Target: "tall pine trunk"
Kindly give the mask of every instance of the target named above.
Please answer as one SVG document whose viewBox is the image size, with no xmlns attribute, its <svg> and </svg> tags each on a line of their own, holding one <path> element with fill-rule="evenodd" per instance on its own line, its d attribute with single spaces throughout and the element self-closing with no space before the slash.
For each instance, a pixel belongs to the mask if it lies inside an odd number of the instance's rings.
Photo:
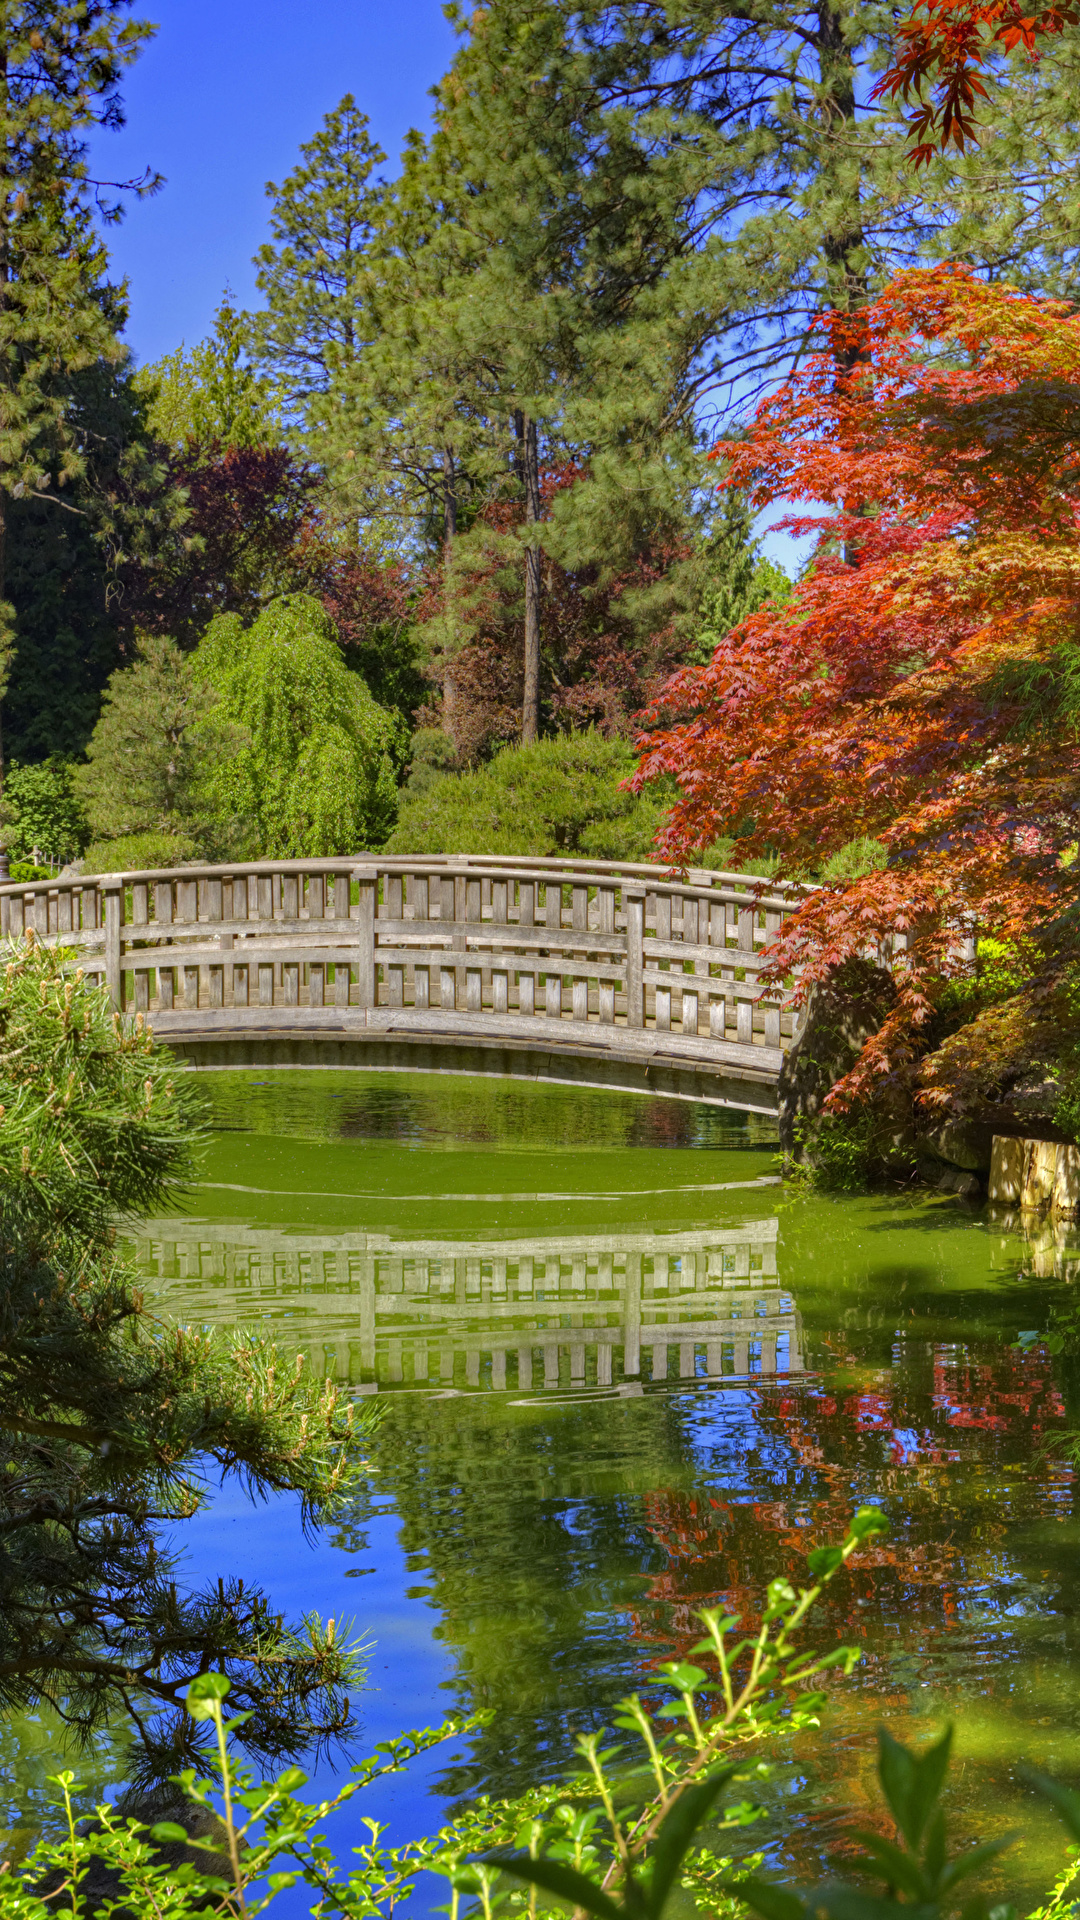
<svg viewBox="0 0 1080 1920">
<path fill-rule="evenodd" d="M 444 614 L 448 629 L 453 618 L 453 548 L 458 524 L 457 479 L 456 462 L 452 446 L 446 445 L 443 451 L 443 596 Z M 456 696 L 453 676 L 454 656 L 452 649 L 448 644 L 443 671 L 443 730 L 457 745 L 454 729 L 454 713 Z"/>
<path fill-rule="evenodd" d="M 836 313 L 855 314 L 869 303 L 870 293 L 865 257 L 865 233 L 857 198 L 845 208 L 842 191 L 836 194 L 838 218 L 833 230 L 823 237 L 823 250 L 828 272 L 829 304 Z M 844 34 L 842 16 L 831 0 L 821 0 L 818 10 L 817 46 L 821 79 L 821 113 L 838 130 L 854 126 L 856 114 L 855 74 L 852 56 Z M 842 343 L 834 341 L 833 352 L 839 373 L 847 375 L 868 357 L 863 333 L 849 333 Z M 847 564 L 854 564 L 854 548 L 850 542 L 844 542 L 843 557 Z M 860 501 L 848 510 L 865 511 Z"/>
<path fill-rule="evenodd" d="M 539 693 L 540 625 L 542 585 L 542 554 L 539 545 L 530 544 L 525 547 L 524 570 L 524 660 L 521 740 L 523 745 L 535 744 L 539 731 Z M 540 521 L 540 489 L 537 428 L 535 420 L 518 411 L 515 415 L 515 428 L 518 444 L 518 467 L 524 494 L 526 528 L 534 528 Z"/>
</svg>

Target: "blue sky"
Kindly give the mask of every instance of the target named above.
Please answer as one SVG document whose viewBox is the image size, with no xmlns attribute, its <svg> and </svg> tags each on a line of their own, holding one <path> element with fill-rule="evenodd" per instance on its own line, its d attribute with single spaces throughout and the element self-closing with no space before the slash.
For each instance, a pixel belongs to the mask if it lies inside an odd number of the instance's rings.
<svg viewBox="0 0 1080 1920">
<path fill-rule="evenodd" d="M 256 304 L 251 257 L 267 235 L 266 181 L 279 181 L 295 165 L 299 148 L 346 92 L 354 93 L 393 169 L 407 128 L 429 124 L 429 89 L 447 67 L 454 37 L 435 0 L 319 0 L 318 6 L 289 0 L 137 0 L 136 13 L 156 20 L 159 33 L 126 78 L 127 128 L 98 140 L 93 161 L 102 176 L 120 180 L 153 167 L 166 175 L 166 185 L 154 199 L 131 206 L 124 222 L 107 236 L 115 270 L 129 280 L 131 307 L 128 335 L 140 362 L 204 336 L 226 283 L 243 304 Z"/>
</svg>

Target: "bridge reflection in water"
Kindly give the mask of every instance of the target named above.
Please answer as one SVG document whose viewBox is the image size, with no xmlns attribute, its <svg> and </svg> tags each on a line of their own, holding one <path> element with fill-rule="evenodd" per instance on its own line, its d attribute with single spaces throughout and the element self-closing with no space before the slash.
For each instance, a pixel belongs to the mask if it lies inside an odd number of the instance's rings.
<svg viewBox="0 0 1080 1920">
<path fill-rule="evenodd" d="M 732 1379 L 802 1371 L 801 1319 L 777 1275 L 775 1217 L 733 1227 L 659 1235 L 624 1234 L 480 1241 L 394 1241 L 385 1235 L 358 1233 L 319 1237 L 195 1219 L 150 1221 L 136 1242 L 139 1268 L 169 1319 L 212 1325 L 262 1325 L 290 1348 L 303 1346 L 312 1364 L 360 1392 L 399 1390 L 640 1393 L 644 1385 L 695 1379 Z"/>
</svg>

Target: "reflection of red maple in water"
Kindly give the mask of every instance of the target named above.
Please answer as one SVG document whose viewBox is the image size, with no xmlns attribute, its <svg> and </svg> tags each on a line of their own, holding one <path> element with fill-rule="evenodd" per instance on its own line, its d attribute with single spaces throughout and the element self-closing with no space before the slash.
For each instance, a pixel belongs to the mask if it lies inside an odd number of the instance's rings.
<svg viewBox="0 0 1080 1920">
<path fill-rule="evenodd" d="M 970 1580 L 964 1553 L 969 1544 L 983 1556 L 1006 1531 L 1003 1511 L 991 1527 L 981 1513 L 978 1540 L 966 1541 L 951 1509 L 949 1469 L 978 1466 L 1007 1439 L 1014 1460 L 1017 1440 L 1031 1456 L 1063 1417 L 1063 1405 L 1044 1352 L 1011 1353 L 991 1364 L 973 1361 L 960 1349 L 935 1345 L 919 1381 L 912 1380 L 917 1353 L 856 1391 L 825 1393 L 812 1386 L 757 1389 L 759 1438 L 743 1470 L 747 1498 L 726 1496 L 715 1470 L 704 1471 L 696 1492 L 656 1491 L 643 1499 L 648 1526 L 668 1562 L 628 1614 L 629 1635 L 647 1650 L 644 1672 L 662 1660 L 683 1655 L 701 1638 L 700 1608 L 718 1605 L 741 1615 L 744 1631 L 756 1628 L 767 1580 L 783 1574 L 796 1586 L 807 1584 L 805 1556 L 810 1547 L 841 1540 L 853 1508 L 868 1498 L 884 1502 L 894 1530 L 877 1538 L 827 1590 L 814 1616 L 813 1638 L 818 1646 L 866 1640 L 872 1628 L 902 1618 L 931 1635 L 956 1620 L 962 1590 Z M 791 1492 L 757 1491 L 752 1482 L 776 1479 L 776 1466 L 755 1468 L 759 1445 L 786 1446 Z M 1071 1484 L 1071 1469 L 1046 1460 L 1032 1463 L 1031 1473 L 1048 1491 Z"/>
<path fill-rule="evenodd" d="M 871 1499 L 884 1505 L 892 1522 L 826 1590 L 798 1640 L 823 1652 L 841 1644 L 860 1646 L 863 1656 L 851 1680 L 827 1673 L 819 1683 L 835 1695 L 825 1737 L 804 1736 L 798 1747 L 799 1769 L 814 1783 L 782 1848 L 789 1870 L 816 1878 L 830 1854 L 850 1850 L 849 1824 L 890 1831 L 873 1776 L 873 1730 L 883 1717 L 900 1737 L 923 1742 L 929 1723 L 911 1722 L 913 1682 L 896 1668 L 896 1659 L 914 1661 L 920 1672 L 951 1685 L 964 1667 L 985 1693 L 998 1662 L 1008 1662 L 995 1618 L 989 1635 L 965 1621 L 965 1603 L 1010 1573 L 1003 1551 L 1013 1511 L 1029 1522 L 1041 1506 L 1065 1519 L 1073 1472 L 1059 1461 L 1036 1458 L 1042 1441 L 1059 1426 L 1064 1410 L 1044 1350 L 1012 1353 L 992 1364 L 972 1361 L 962 1348 L 904 1349 L 901 1364 L 849 1392 L 806 1385 L 757 1388 L 758 1438 L 735 1470 L 745 1494 L 714 1466 L 704 1467 L 695 1491 L 656 1491 L 643 1502 L 652 1537 L 667 1563 L 626 1617 L 629 1633 L 641 1650 L 643 1683 L 667 1658 L 686 1657 L 702 1637 L 699 1609 L 715 1605 L 740 1616 L 743 1635 L 757 1631 L 766 1582 L 783 1574 L 797 1589 L 810 1583 L 804 1557 L 810 1548 L 842 1539 L 853 1508 Z M 987 1793 L 996 1801 L 999 1783 L 973 1763 L 959 1809 L 953 1784 L 949 1801 L 972 1836 L 987 1837 Z M 958 1495 L 975 1474 L 993 1500 Z M 1011 1470 L 1004 1496 L 992 1475 L 998 1464 Z M 866 1368 L 845 1354 L 838 1365 L 866 1375 Z M 947 1636 L 951 1665 L 944 1669 L 942 1636 Z"/>
</svg>

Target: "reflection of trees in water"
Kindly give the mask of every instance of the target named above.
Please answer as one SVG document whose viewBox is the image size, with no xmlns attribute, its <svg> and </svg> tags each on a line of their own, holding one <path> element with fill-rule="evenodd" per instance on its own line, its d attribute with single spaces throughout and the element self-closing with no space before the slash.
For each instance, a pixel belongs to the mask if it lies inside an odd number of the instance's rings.
<svg viewBox="0 0 1080 1920">
<path fill-rule="evenodd" d="M 614 1701 L 700 1637 L 696 1609 L 723 1601 L 754 1623 L 766 1581 L 781 1573 L 800 1583 L 808 1547 L 840 1537 L 852 1508 L 868 1499 L 885 1503 L 894 1530 L 831 1588 L 814 1623 L 815 1645 L 855 1642 L 865 1650 L 845 1712 L 905 1713 L 924 1685 L 984 1695 L 988 1686 L 1024 1690 L 1019 1668 L 1043 1633 L 1053 1634 L 1063 1702 L 1079 1657 L 1063 1585 L 1071 1536 L 1056 1523 L 1072 1509 L 1072 1473 L 1038 1454 L 1045 1435 L 1061 1426 L 1062 1400 L 1045 1349 L 1022 1354 L 991 1338 L 979 1352 L 945 1340 L 912 1338 L 891 1355 L 873 1340 L 836 1336 L 828 1386 L 812 1381 L 547 1409 L 477 1399 L 392 1405 L 379 1442 L 379 1481 L 398 1506 L 409 1561 L 440 1620 L 435 1633 L 456 1654 L 455 1705 L 497 1708 L 496 1723 L 473 1738 L 468 1762 L 443 1779 L 446 1793 L 510 1792 L 566 1762 L 574 1731 L 603 1724 Z M 963 1325 L 973 1303 L 961 1297 L 953 1303 Z"/>
<path fill-rule="evenodd" d="M 581 1089 L 417 1074 L 329 1073 L 325 1074 L 279 1074 L 262 1079 L 247 1074 L 219 1075 L 211 1088 L 214 1124 L 223 1129 L 313 1139 L 366 1139 L 396 1141 L 406 1145 L 565 1150 L 586 1146 L 600 1148 L 767 1149 L 775 1144 L 775 1125 L 758 1117 L 681 1102 L 593 1089 Z"/>
<path fill-rule="evenodd" d="M 453 1795 L 482 1790 L 508 1794 L 562 1766 L 570 1754 L 571 1731 L 602 1725 L 613 1701 L 639 1682 L 642 1660 L 624 1624 L 646 1574 L 659 1572 L 662 1558 L 652 1539 L 643 1500 L 650 1487 L 678 1484 L 687 1473 L 688 1452 L 681 1399 L 662 1395 L 656 1399 L 548 1409 L 466 1399 L 433 1403 L 391 1402 L 376 1445 L 377 1482 L 395 1499 L 408 1558 L 440 1619 L 434 1636 L 451 1646 L 458 1660 L 453 1702 L 465 1709 L 490 1705 L 499 1709 L 495 1723 L 472 1738 L 470 1761 L 444 1777 L 443 1789 Z"/>
</svg>

